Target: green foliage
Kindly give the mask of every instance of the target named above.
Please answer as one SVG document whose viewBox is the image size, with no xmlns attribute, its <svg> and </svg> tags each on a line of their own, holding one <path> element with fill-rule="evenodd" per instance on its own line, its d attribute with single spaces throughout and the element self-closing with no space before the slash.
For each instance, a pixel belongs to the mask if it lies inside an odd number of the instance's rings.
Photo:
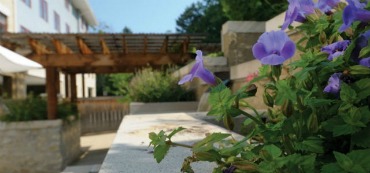
<svg viewBox="0 0 370 173">
<path fill-rule="evenodd" d="M 363 32 L 369 30 L 368 23 L 362 23 L 356 22 L 347 32 L 339 33 L 338 29 L 343 22 L 341 11 L 345 4 L 340 4 L 332 14 L 323 14 L 318 11 L 307 17 L 307 21 L 293 29 L 302 36 L 296 44 L 300 55 L 299 59 L 283 67 L 263 65 L 260 69 L 259 76 L 254 79 L 234 93 L 222 83 L 212 87 L 209 98 L 211 109 L 207 114 L 214 116 L 223 121 L 227 128 L 233 129 L 233 117 L 243 115 L 249 118 L 242 124 L 247 125 L 254 125 L 253 130 L 245 134 L 245 138 L 239 141 L 231 138 L 229 134 L 213 133 L 191 146 L 193 154 L 185 159 L 182 169 L 183 172 L 192 172 L 191 163 L 201 161 L 216 162 L 215 172 L 246 172 L 277 173 L 284 172 L 291 173 L 318 172 L 327 173 L 358 172 L 362 173 L 370 172 L 370 132 L 370 68 L 359 64 L 357 58 L 369 57 L 369 45 L 362 48 L 355 42 Z M 263 99 L 268 108 L 265 115 L 266 119 L 242 99 L 255 96 L 256 91 L 251 88 L 256 81 L 264 86 L 256 90 L 262 90 Z M 331 60 L 327 60 L 328 54 L 322 52 L 322 48 L 340 40 L 351 40 L 350 45 L 345 49 L 343 54 Z M 339 93 L 327 93 L 323 90 L 328 84 L 329 77 L 335 73 L 341 73 Z M 253 115 L 243 111 L 250 108 L 254 113 Z M 282 75 L 282 69 L 286 69 L 287 74 Z M 171 145 L 180 146 L 182 145 L 172 143 Z M 236 171 L 228 171 L 234 167 Z"/>
<path fill-rule="evenodd" d="M 178 79 L 172 76 L 169 71 L 158 71 L 148 68 L 137 72 L 132 79 L 128 88 L 129 98 L 131 101 L 144 102 L 160 102 L 183 101 L 191 101 L 195 100 L 195 93 L 188 91 L 184 88 L 178 84 Z"/>
<path fill-rule="evenodd" d="M 286 10 L 287 6 L 288 5 L 286 0 L 256 0 L 252 1 L 238 0 L 220 0 L 222 7 L 223 10 L 225 14 L 228 18 L 230 20 L 235 20 L 264 21 L 268 20 Z"/>
<path fill-rule="evenodd" d="M 10 122 L 22 121 L 43 120 L 47 120 L 47 102 L 44 98 L 30 96 L 23 100 L 4 100 L 4 103 L 9 110 L 9 114 L 1 115 L 0 120 Z M 57 117 L 66 121 L 71 121 L 78 118 L 77 108 L 74 104 L 67 102 L 63 102 L 58 104 L 57 111 Z"/>
<path fill-rule="evenodd" d="M 178 18 L 176 21 L 177 26 L 176 28 L 177 32 L 186 33 L 202 33 L 207 34 L 207 38 L 203 41 L 207 42 L 218 43 L 221 41 L 220 35 L 221 29 L 223 24 L 229 20 L 243 20 L 264 21 L 269 19 L 284 11 L 287 6 L 287 2 L 284 0 L 270 1 L 272 0 L 256 0 L 252 1 L 244 0 L 200 0 L 199 2 L 193 3 L 188 7 L 185 10 Z"/>
</svg>

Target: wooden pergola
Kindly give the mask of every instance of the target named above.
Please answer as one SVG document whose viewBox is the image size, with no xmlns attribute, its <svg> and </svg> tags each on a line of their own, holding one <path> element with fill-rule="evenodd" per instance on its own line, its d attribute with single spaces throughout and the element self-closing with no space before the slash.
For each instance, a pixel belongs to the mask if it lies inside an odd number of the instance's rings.
<svg viewBox="0 0 370 173">
<path fill-rule="evenodd" d="M 57 95 L 59 92 L 59 71 L 63 72 L 66 77 L 66 94 L 74 103 L 77 99 L 76 80 L 76 74 L 81 73 L 125 73 L 134 72 L 139 69 L 148 66 L 155 68 L 162 68 L 170 64 L 177 65 L 183 65 L 193 58 L 189 52 L 189 48 L 199 45 L 206 36 L 199 34 L 115 34 L 111 33 L 97 34 L 84 33 L 72 34 L 36 33 L 4 33 L 0 35 L 0 42 L 3 46 L 15 51 L 20 52 L 26 57 L 39 63 L 46 69 L 46 87 L 48 106 L 48 119 L 56 119 L 57 101 Z"/>
</svg>

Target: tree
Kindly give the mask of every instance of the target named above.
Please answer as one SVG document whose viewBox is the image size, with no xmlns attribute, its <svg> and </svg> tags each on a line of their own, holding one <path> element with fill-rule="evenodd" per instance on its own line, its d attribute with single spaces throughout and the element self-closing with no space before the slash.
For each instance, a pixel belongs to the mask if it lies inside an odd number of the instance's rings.
<svg viewBox="0 0 370 173">
<path fill-rule="evenodd" d="M 285 0 L 256 0 L 252 1 L 238 0 L 220 0 L 222 7 L 223 10 L 225 14 L 228 18 L 230 20 L 244 20 L 263 21 L 268 20 L 286 10 L 287 6 L 287 1 Z"/>
<path fill-rule="evenodd" d="M 100 21 L 98 26 L 92 27 L 90 31 L 90 32 L 95 33 L 107 33 L 112 32 L 112 27 L 107 24 L 104 22 Z"/>
<path fill-rule="evenodd" d="M 274 0 L 273 2 L 269 2 L 273 0 L 255 0 L 251 1 L 245 0 L 204 0 L 199 2 L 193 3 L 188 7 L 185 10 L 178 18 L 176 21 L 177 26 L 176 31 L 182 33 L 203 33 L 207 35 L 205 42 L 220 42 L 221 38 L 221 30 L 222 26 L 226 21 L 231 20 L 247 20 L 262 21 L 267 20 L 286 10 L 287 4 L 286 0 Z"/>
<path fill-rule="evenodd" d="M 132 34 L 133 33 L 131 29 L 126 26 L 125 26 L 122 31 L 122 33 L 127 34 Z"/>
<path fill-rule="evenodd" d="M 181 33 L 202 33 L 207 34 L 205 41 L 208 42 L 220 42 L 220 34 L 221 28 L 223 23 L 227 21 L 227 17 L 222 10 L 222 7 L 219 0 L 204 0 L 203 2 L 199 2 L 191 4 L 191 6 L 187 7 L 185 10 L 176 21 L 177 25 L 176 30 Z"/>
</svg>

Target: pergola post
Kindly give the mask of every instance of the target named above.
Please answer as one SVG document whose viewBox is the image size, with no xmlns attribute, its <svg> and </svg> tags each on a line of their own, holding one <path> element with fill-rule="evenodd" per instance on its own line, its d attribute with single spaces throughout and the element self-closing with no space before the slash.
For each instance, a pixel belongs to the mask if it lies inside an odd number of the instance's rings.
<svg viewBox="0 0 370 173">
<path fill-rule="evenodd" d="M 75 73 L 71 73 L 70 76 L 70 81 L 71 97 L 71 101 L 72 103 L 76 103 L 77 101 L 77 90 L 76 79 L 76 75 Z"/>
<path fill-rule="evenodd" d="M 70 99 L 70 85 L 69 74 L 67 73 L 65 73 L 65 97 Z"/>
<path fill-rule="evenodd" d="M 49 120 L 56 119 L 57 117 L 57 87 L 56 83 L 59 83 L 59 79 L 56 78 L 58 77 L 56 68 L 52 67 L 46 67 L 46 82 L 47 100 L 47 111 L 48 115 L 47 115 Z"/>
<path fill-rule="evenodd" d="M 85 98 L 85 74 L 84 73 L 80 74 L 82 75 L 82 98 Z"/>
</svg>

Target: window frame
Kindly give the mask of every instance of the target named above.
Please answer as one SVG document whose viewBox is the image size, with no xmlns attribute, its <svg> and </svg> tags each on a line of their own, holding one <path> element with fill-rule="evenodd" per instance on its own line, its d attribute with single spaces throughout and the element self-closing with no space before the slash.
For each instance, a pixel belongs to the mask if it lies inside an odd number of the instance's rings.
<svg viewBox="0 0 370 173">
<path fill-rule="evenodd" d="M 0 12 L 0 16 L 3 16 L 4 18 L 4 23 L 0 22 L 0 28 L 4 28 L 4 30 L 0 30 L 0 33 L 5 32 L 7 32 L 7 25 L 8 27 L 7 19 L 8 17 L 4 14 Z"/>
<path fill-rule="evenodd" d="M 40 0 L 40 17 L 46 21 L 47 23 L 48 21 L 48 4 L 46 0 Z"/>
<path fill-rule="evenodd" d="M 31 8 L 32 8 L 32 0 L 22 0 L 23 3 L 27 6 Z"/>
<path fill-rule="evenodd" d="M 54 29 L 59 32 L 61 32 L 61 21 L 60 16 L 55 10 L 54 13 Z"/>
</svg>

